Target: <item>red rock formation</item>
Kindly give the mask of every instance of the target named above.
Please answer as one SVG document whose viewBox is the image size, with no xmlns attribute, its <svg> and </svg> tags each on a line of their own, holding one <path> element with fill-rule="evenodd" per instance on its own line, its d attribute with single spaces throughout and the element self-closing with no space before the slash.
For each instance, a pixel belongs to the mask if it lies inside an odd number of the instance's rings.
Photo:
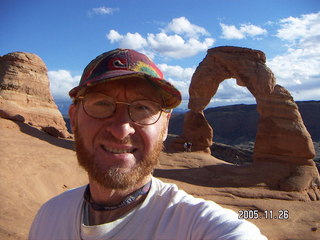
<svg viewBox="0 0 320 240">
<path fill-rule="evenodd" d="M 232 47 L 219 47 L 208 50 L 207 55 L 197 68 L 193 76 L 189 89 L 190 98 L 189 103 L 190 113 L 186 114 L 184 122 L 189 124 L 184 127 L 184 135 L 189 142 L 189 138 L 198 139 L 203 133 L 202 128 L 198 126 L 189 132 L 188 128 L 191 124 L 194 115 L 203 115 L 202 112 L 216 92 L 220 83 L 226 79 L 233 78 L 237 80 L 238 85 L 247 87 L 257 101 L 257 108 L 260 115 L 254 152 L 254 164 L 273 162 L 288 164 L 290 169 L 285 178 L 280 180 L 279 185 L 281 189 L 291 191 L 296 190 L 300 191 L 313 186 L 315 182 L 319 182 L 319 175 L 313 161 L 315 156 L 315 152 L 311 137 L 305 127 L 297 106 L 289 92 L 284 88 L 276 84 L 276 80 L 272 72 L 266 65 L 266 59 L 263 52 L 246 48 Z M 208 139 L 202 142 L 210 143 L 210 139 Z M 203 146 L 204 151 L 208 146 Z M 193 124 L 197 123 L 193 120 Z"/>
<path fill-rule="evenodd" d="M 192 147 L 192 151 L 203 151 L 209 153 L 211 153 L 210 146 L 212 145 L 213 131 L 211 127 L 205 118 L 205 117 L 202 111 L 198 112 L 190 111 L 185 114 L 183 130 L 184 134 L 184 138 L 186 142 L 190 142 L 193 144 Z"/>
<path fill-rule="evenodd" d="M 47 75 L 47 69 L 43 61 L 37 56 L 35 54 L 19 52 L 15 52 L 0 57 L 0 117 L 6 118 L 16 121 L 25 122 L 31 125 L 44 129 L 50 129 L 50 133 L 54 133 L 55 136 L 67 138 L 69 135 L 64 120 L 53 99 L 49 87 L 49 81 Z M 56 131 L 52 131 L 52 127 L 56 129 Z"/>
<path fill-rule="evenodd" d="M 315 151 L 311 137 L 304 124 L 297 106 L 289 92 L 284 88 L 278 85 L 276 85 L 270 95 L 262 97 L 257 97 L 257 109 L 260 115 L 257 132 L 254 154 L 254 160 L 257 161 L 273 160 L 303 165 L 314 165 L 313 159 L 315 156 Z"/>
<path fill-rule="evenodd" d="M 270 94 L 275 85 L 275 79 L 272 72 L 265 64 L 266 59 L 264 53 L 260 51 L 245 48 L 233 47 L 216 47 L 218 48 L 209 49 L 207 55 L 197 68 L 193 76 L 189 89 L 189 93 L 190 97 L 189 102 L 189 108 L 194 111 L 202 111 L 209 103 L 211 99 L 216 93 L 220 83 L 229 78 L 236 78 L 238 86 L 246 86 L 251 93 L 256 97 Z"/>
</svg>

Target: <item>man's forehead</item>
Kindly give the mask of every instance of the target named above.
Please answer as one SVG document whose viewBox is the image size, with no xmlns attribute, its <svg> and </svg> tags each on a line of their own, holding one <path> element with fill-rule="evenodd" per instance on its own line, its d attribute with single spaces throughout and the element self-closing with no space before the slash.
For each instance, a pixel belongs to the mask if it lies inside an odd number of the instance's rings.
<svg viewBox="0 0 320 240">
<path fill-rule="evenodd" d="M 145 79 L 133 78 L 135 79 L 129 78 L 127 79 L 121 79 L 100 83 L 96 85 L 94 85 L 88 88 L 86 92 L 96 92 L 103 93 L 107 95 L 114 95 L 123 93 L 124 94 L 129 96 L 130 97 L 140 97 L 146 99 L 158 99 L 162 100 L 159 90 L 155 87 L 152 83 Z"/>
</svg>

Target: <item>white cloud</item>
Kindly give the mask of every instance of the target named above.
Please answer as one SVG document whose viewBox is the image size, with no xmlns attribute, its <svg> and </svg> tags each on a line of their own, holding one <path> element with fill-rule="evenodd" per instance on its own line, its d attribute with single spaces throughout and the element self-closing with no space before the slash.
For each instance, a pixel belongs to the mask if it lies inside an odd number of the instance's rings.
<svg viewBox="0 0 320 240">
<path fill-rule="evenodd" d="M 197 53 L 205 51 L 213 45 L 214 39 L 210 38 L 206 38 L 202 41 L 194 38 L 186 39 L 177 34 L 173 35 L 168 35 L 163 32 L 155 34 L 149 33 L 145 39 L 138 33 L 128 33 L 124 35 L 119 34 L 116 30 L 111 30 L 107 35 L 107 39 L 112 43 L 118 43 L 120 47 L 136 49 L 137 50 L 142 50 L 142 52 L 149 52 L 153 57 L 156 53 L 167 57 L 176 58 L 181 58 L 190 57 L 196 55 Z"/>
<path fill-rule="evenodd" d="M 109 39 L 111 43 L 119 42 L 119 47 L 126 48 L 134 49 L 139 50 L 143 49 L 143 47 L 147 45 L 147 41 L 138 33 L 127 33 L 126 35 L 122 35 L 120 34 L 115 30 L 110 30 L 108 34 L 107 35 L 107 39 Z"/>
<path fill-rule="evenodd" d="M 181 18 L 174 18 L 167 26 L 164 30 L 164 32 L 172 32 L 176 34 L 183 35 L 184 35 L 189 38 L 197 38 L 200 36 L 208 36 L 210 35 L 206 30 L 205 28 L 198 26 L 194 24 L 190 23 L 188 19 L 184 17 L 179 17 Z"/>
<path fill-rule="evenodd" d="M 175 79 L 179 79 L 186 82 L 190 82 L 192 76 L 195 70 L 194 68 L 182 68 L 182 67 L 177 65 L 173 66 L 172 66 L 165 64 L 158 64 L 158 66 L 165 76 L 167 76 L 171 77 Z"/>
<path fill-rule="evenodd" d="M 238 86 L 235 79 L 227 79 L 220 84 L 218 90 L 216 94 L 211 101 L 214 105 L 226 105 L 244 103 L 252 104 L 255 103 L 255 99 L 246 87 L 242 87 Z M 196 68 L 184 68 L 177 65 L 173 66 L 165 64 L 158 64 L 158 66 L 164 74 L 166 79 L 174 85 L 182 94 L 183 101 L 180 107 L 187 108 L 189 97 L 189 88 L 191 80 Z"/>
<path fill-rule="evenodd" d="M 316 13 L 308 14 L 303 15 L 302 14 L 300 18 L 297 18 L 291 17 L 280 20 L 280 25 L 281 27 L 277 32 L 276 36 L 283 40 L 290 41 L 288 42 L 293 42 L 297 41 L 301 43 L 301 42 L 314 37 L 316 36 L 320 37 L 320 12 Z"/>
<path fill-rule="evenodd" d="M 181 36 L 177 35 L 167 35 L 166 33 L 162 33 L 154 34 L 150 33 L 147 38 L 150 48 L 162 53 L 175 51 L 178 47 L 179 48 L 185 44 L 185 41 Z"/>
<path fill-rule="evenodd" d="M 320 100 L 320 13 L 311 13 L 313 14 L 302 15 L 298 18 L 290 17 L 279 21 L 280 27 L 277 32 L 276 36 L 282 40 L 287 44 L 288 48 L 284 54 L 276 56 L 267 63 L 274 73 L 278 83 L 288 89 L 296 100 Z"/>
<path fill-rule="evenodd" d="M 73 87 L 77 86 L 80 80 L 81 76 L 72 76 L 69 70 L 59 70 L 57 71 L 48 71 L 48 75 L 50 82 L 50 87 L 52 94 L 55 99 L 68 99 L 69 97 L 68 93 Z"/>
<path fill-rule="evenodd" d="M 182 97 L 184 100 L 188 100 L 189 96 L 189 87 L 192 76 L 195 70 L 195 68 L 184 68 L 178 65 L 172 66 L 165 64 L 158 64 L 159 69 L 164 73 L 165 79 L 166 79 L 171 83 L 182 93 Z"/>
<path fill-rule="evenodd" d="M 320 71 L 320 47 L 318 47 L 318 53 L 314 54 L 314 49 L 311 50 L 306 48 L 303 49 L 299 48 L 296 49 L 290 48 L 285 54 L 277 56 L 268 62 L 268 64 L 275 73 L 279 80 L 286 84 L 290 86 L 294 83 L 295 79 L 299 78 L 308 79 L 313 76 L 319 75 Z"/>
<path fill-rule="evenodd" d="M 114 12 L 120 10 L 116 8 L 111 8 L 103 6 L 102 7 L 94 8 L 93 7 L 89 13 L 92 15 L 92 14 L 105 15 L 112 15 Z"/>
<path fill-rule="evenodd" d="M 168 35 L 165 33 L 159 33 L 157 34 L 148 34 L 147 38 L 149 47 L 153 50 L 162 54 L 169 57 L 176 58 L 181 58 L 190 57 L 195 55 L 200 52 L 205 51 L 214 44 L 214 40 L 210 38 L 207 38 L 202 42 L 194 38 L 184 40 L 181 36 L 177 35 Z"/>
<path fill-rule="evenodd" d="M 264 35 L 267 34 L 267 30 L 255 25 L 251 24 L 241 24 L 239 30 L 236 26 L 232 25 L 228 25 L 221 23 L 220 24 L 222 31 L 222 33 L 221 38 L 228 39 L 243 39 L 247 37 L 253 37 L 253 38 L 260 35 Z"/>
<path fill-rule="evenodd" d="M 121 35 L 116 31 L 114 30 L 110 30 L 108 34 L 107 33 L 107 37 L 110 41 L 112 43 L 120 41 L 125 37 Z"/>
<path fill-rule="evenodd" d="M 232 78 L 233 79 L 227 79 L 222 82 L 219 86 L 217 92 L 210 102 L 215 103 L 215 105 L 222 105 L 241 104 L 239 103 L 246 104 L 253 104 L 255 103 L 255 99 L 254 97 L 249 91 L 246 87 L 244 87 L 237 85 L 236 80 Z"/>
<path fill-rule="evenodd" d="M 140 33 L 131 33 L 121 34 L 112 28 L 106 36 L 111 43 L 118 43 L 120 47 L 125 47 L 135 49 L 148 54 L 151 58 L 156 55 L 161 55 L 167 57 L 179 59 L 180 58 L 191 57 L 201 52 L 205 51 L 213 45 L 215 40 L 209 37 L 203 38 L 210 34 L 202 27 L 190 23 L 185 17 L 173 19 L 167 26 L 158 33 L 147 33 L 144 38 Z"/>
<path fill-rule="evenodd" d="M 228 39 L 241 39 L 245 38 L 245 35 L 233 25 L 228 25 L 221 23 L 220 24 L 220 25 L 222 29 L 222 34 L 221 38 Z"/>
<path fill-rule="evenodd" d="M 272 28 L 279 27 L 275 36 L 282 40 L 286 44 L 287 48 L 286 52 L 267 61 L 267 65 L 271 68 L 277 78 L 277 83 L 288 89 L 296 100 L 320 100 L 320 13 L 314 13 L 295 17 L 290 17 L 280 20 L 278 23 L 274 21 L 264 25 Z M 190 57 L 204 51 L 213 46 L 215 39 L 210 37 L 206 29 L 191 23 L 188 19 L 183 17 L 173 19 L 163 28 L 156 32 L 151 32 L 143 34 L 138 32 L 121 34 L 116 30 L 110 30 L 106 36 L 109 41 L 122 47 L 132 48 L 144 53 L 153 58 L 156 56 L 162 56 L 176 59 Z M 245 88 L 237 86 L 234 80 L 227 80 L 220 84 L 219 89 L 217 93 L 212 100 L 215 105 L 219 105 L 241 103 L 255 103 L 254 99 L 248 90 Z M 157 64 L 167 79 L 177 87 L 182 93 L 185 107 L 189 98 L 188 91 L 191 79 L 196 68 L 184 68 L 180 66 L 172 66 L 165 64 Z M 222 30 L 222 38 L 229 39 L 237 39 L 256 38 L 268 35 L 267 30 L 256 25 L 251 24 L 228 25 L 220 23 Z M 69 73 L 69 81 L 75 78 Z M 64 87 L 64 89 L 71 89 L 71 87 Z"/>
<path fill-rule="evenodd" d="M 295 100 L 296 101 L 313 100 L 318 100 L 319 102 L 320 96 L 320 86 L 317 86 L 314 88 L 300 90 L 296 90 L 292 91 L 292 94 Z"/>
<path fill-rule="evenodd" d="M 267 34 L 267 30 L 257 26 L 250 24 L 241 24 L 240 29 L 241 32 L 249 36 L 254 37 L 259 35 L 263 35 Z"/>
</svg>

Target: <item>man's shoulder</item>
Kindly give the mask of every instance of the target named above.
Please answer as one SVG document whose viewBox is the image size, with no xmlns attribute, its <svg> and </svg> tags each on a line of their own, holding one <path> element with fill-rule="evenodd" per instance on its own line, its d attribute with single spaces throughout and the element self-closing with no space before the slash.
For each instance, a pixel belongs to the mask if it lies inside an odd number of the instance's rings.
<svg viewBox="0 0 320 240">
<path fill-rule="evenodd" d="M 52 198 L 42 205 L 35 218 L 31 227 L 29 235 L 29 239 L 73 239 L 79 228 L 76 223 L 78 223 L 80 218 L 81 212 L 80 210 L 83 202 L 83 195 L 86 185 L 78 188 L 68 190 Z"/>
<path fill-rule="evenodd" d="M 84 193 L 86 186 L 87 185 L 68 190 L 52 198 L 46 202 L 43 206 L 43 208 L 53 207 L 54 206 L 58 206 L 63 208 L 63 206 L 67 207 L 68 208 L 71 204 L 71 206 L 78 202 L 82 201 L 83 198 L 82 197 Z"/>
<path fill-rule="evenodd" d="M 237 213 L 232 210 L 223 207 L 213 201 L 200 198 L 191 195 L 182 190 L 178 189 L 177 185 L 162 182 L 162 181 L 154 177 L 153 182 L 156 189 L 155 194 L 151 202 L 157 208 L 151 208 L 153 212 L 158 211 L 161 211 L 158 217 L 163 219 L 166 224 L 169 221 L 178 223 L 182 223 L 182 225 L 174 225 L 175 231 L 185 232 L 188 229 L 192 229 L 192 235 L 197 239 L 210 238 L 207 236 L 212 236 L 213 239 L 221 237 L 221 239 L 248 239 L 267 239 L 262 236 L 258 228 L 250 222 L 239 219 Z M 156 221 L 161 222 L 161 219 Z"/>
<path fill-rule="evenodd" d="M 176 211 L 177 213 L 181 212 L 185 214 L 185 213 L 191 216 L 200 216 L 207 221 L 210 221 L 210 219 L 220 220 L 224 221 L 230 219 L 238 219 L 237 214 L 233 211 L 229 209 L 224 208 L 218 204 L 211 200 L 208 200 L 194 196 L 178 188 L 175 184 L 165 183 L 155 177 L 153 182 L 156 186 L 158 188 L 154 197 L 155 202 L 161 199 L 160 203 L 167 204 L 166 207 Z"/>
<path fill-rule="evenodd" d="M 158 178 L 154 177 L 152 179 L 152 188 L 155 192 L 157 195 L 174 194 L 178 193 L 180 191 L 176 185 L 172 183 L 168 183 L 164 182 Z"/>
<path fill-rule="evenodd" d="M 201 208 L 206 207 L 210 207 L 216 209 L 222 208 L 219 205 L 212 201 L 203 199 L 202 198 L 198 198 L 188 193 L 181 189 L 179 189 L 177 185 L 170 183 L 166 183 L 157 178 L 153 178 L 153 180 L 152 184 L 154 184 L 155 190 L 157 195 L 164 197 L 174 204 L 183 202 L 187 205 L 192 205 L 197 206 Z"/>
</svg>

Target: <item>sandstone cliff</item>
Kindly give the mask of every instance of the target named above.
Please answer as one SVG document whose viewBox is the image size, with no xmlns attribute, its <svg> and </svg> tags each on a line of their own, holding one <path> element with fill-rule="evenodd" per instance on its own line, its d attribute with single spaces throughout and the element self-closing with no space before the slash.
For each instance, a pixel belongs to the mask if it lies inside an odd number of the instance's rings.
<svg viewBox="0 0 320 240">
<path fill-rule="evenodd" d="M 16 121 L 25 122 L 31 125 L 41 128 L 52 135 L 65 138 L 69 136 L 64 120 L 55 103 L 50 92 L 49 85 L 49 80 L 47 76 L 47 68 L 43 61 L 35 54 L 19 52 L 15 52 L 0 57 L 0 117 L 10 119 Z"/>
</svg>

